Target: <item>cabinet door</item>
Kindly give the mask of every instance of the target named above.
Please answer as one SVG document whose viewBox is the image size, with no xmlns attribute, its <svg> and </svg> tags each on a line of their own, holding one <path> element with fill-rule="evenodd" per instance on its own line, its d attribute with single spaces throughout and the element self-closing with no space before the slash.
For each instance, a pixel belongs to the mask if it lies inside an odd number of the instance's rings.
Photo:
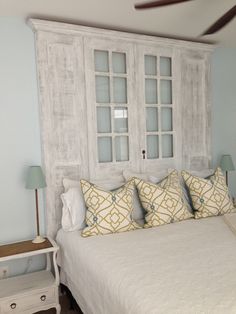
<svg viewBox="0 0 236 314">
<path fill-rule="evenodd" d="M 101 178 L 121 175 L 123 169 L 128 167 L 137 169 L 138 160 L 137 155 L 138 151 L 137 104 L 134 91 L 134 64 L 133 45 L 119 41 L 92 39 L 85 39 L 85 58 L 87 97 L 88 125 L 89 159 L 90 178 Z"/>
<path fill-rule="evenodd" d="M 174 65 L 174 57 L 171 49 L 164 49 L 160 47 L 156 47 L 140 46 L 138 50 L 138 57 L 139 63 L 138 74 L 138 99 L 140 131 L 139 151 L 142 157 L 141 168 L 141 172 L 155 172 L 157 169 L 169 167 L 176 167 L 178 159 L 179 151 L 176 147 L 177 145 L 177 139 L 176 135 L 178 126 L 177 119 L 177 115 L 175 105 L 175 85 L 174 78 L 176 75 Z"/>
<path fill-rule="evenodd" d="M 189 49 L 181 53 L 181 78 L 180 83 L 182 87 L 180 97 L 181 113 L 184 118 L 182 121 L 182 156 L 183 168 L 188 169 L 202 169 L 209 168 L 211 159 L 211 105 L 210 94 L 211 88 L 210 73 L 211 55 L 207 52 Z"/>
<path fill-rule="evenodd" d="M 87 177 L 88 173 L 88 165 L 87 144 L 84 140 L 84 134 L 87 134 L 87 123 L 83 116 L 86 112 L 85 97 L 84 70 L 83 40 L 82 36 L 73 36 L 43 31 L 38 31 L 36 38 L 38 81 L 40 101 L 41 139 L 47 185 L 46 193 L 47 217 L 47 232 L 54 237 L 61 223 L 61 201 L 60 196 L 63 191 L 62 182 L 62 178 L 66 177 L 77 180 L 82 177 Z"/>
</svg>

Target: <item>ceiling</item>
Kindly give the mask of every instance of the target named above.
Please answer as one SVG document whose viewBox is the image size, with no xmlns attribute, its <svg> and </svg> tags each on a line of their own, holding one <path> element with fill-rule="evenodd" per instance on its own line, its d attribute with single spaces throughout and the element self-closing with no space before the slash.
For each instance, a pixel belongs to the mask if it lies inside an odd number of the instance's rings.
<svg viewBox="0 0 236 314">
<path fill-rule="evenodd" d="M 198 37 L 204 31 L 224 13 L 236 4 L 236 0 L 195 0 L 175 5 L 145 10 L 134 10 L 134 3 L 148 1 L 146 0 L 45 0 L 0 0 L 0 17 L 7 16 L 14 16 L 26 18 L 30 17 L 41 18 L 74 23 L 114 29 L 175 38 L 189 39 L 198 41 L 209 40 L 216 42 L 221 46 L 227 46 L 236 47 L 236 18 L 233 20 L 224 28 L 216 34 L 203 37 Z"/>
</svg>

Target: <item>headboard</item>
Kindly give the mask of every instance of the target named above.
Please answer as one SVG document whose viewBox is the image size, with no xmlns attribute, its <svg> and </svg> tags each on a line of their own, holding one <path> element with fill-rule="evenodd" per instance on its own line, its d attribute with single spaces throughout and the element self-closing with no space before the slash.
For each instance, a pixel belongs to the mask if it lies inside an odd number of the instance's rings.
<svg viewBox="0 0 236 314">
<path fill-rule="evenodd" d="M 89 161 L 91 158 L 88 146 L 89 137 L 93 136 L 89 130 L 88 111 L 91 105 L 88 101 L 88 85 L 85 78 L 87 56 L 84 49 L 84 44 L 87 39 L 102 39 L 116 40 L 118 45 L 123 42 L 133 45 L 139 45 L 167 49 L 173 54 L 173 60 L 177 79 L 174 85 L 175 107 L 177 112 L 174 117 L 175 121 L 176 150 L 178 153 L 174 165 L 179 168 L 193 169 L 208 168 L 211 160 L 211 112 L 210 89 L 210 60 L 213 46 L 205 44 L 126 33 L 42 20 L 30 19 L 29 24 L 35 33 L 36 53 L 40 107 L 41 137 L 43 160 L 47 183 L 46 200 L 47 233 L 54 238 L 61 222 L 61 205 L 60 195 L 63 191 L 62 180 L 65 177 L 73 179 L 86 178 L 93 176 L 94 170 Z M 110 173 L 114 176 L 120 176 L 121 172 L 111 166 Z M 165 167 L 173 166 L 173 159 L 164 163 Z M 157 169 L 161 165 L 157 162 L 153 164 Z M 140 169 L 132 169 L 140 172 Z M 100 173 L 100 178 L 104 175 Z"/>
</svg>

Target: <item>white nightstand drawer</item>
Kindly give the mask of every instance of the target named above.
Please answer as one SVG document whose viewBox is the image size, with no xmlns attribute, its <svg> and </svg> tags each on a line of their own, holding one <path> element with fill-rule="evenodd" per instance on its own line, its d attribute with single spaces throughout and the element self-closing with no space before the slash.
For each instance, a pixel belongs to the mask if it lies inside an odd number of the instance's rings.
<svg viewBox="0 0 236 314">
<path fill-rule="evenodd" d="M 41 307 L 39 306 L 44 306 L 50 304 L 55 304 L 56 298 L 56 292 L 54 287 L 52 287 L 47 290 L 43 290 L 39 292 L 35 293 L 29 294 L 25 296 L 20 295 L 16 297 L 2 303 L 1 306 L 1 311 L 0 313 L 15 313 L 19 314 L 19 313 L 27 310 L 32 309 L 32 314 L 35 307 L 37 309 Z"/>
<path fill-rule="evenodd" d="M 59 274 L 56 259 L 56 255 L 59 248 L 55 242 L 49 238 L 48 238 L 42 243 L 32 243 L 32 240 L 23 241 L 0 246 L 0 262 L 4 262 L 16 259 L 25 258 L 32 256 L 41 255 L 41 254 L 46 255 L 46 261 L 47 261 L 45 269 L 15 276 L 0 280 L 0 314 L 7 314 L 11 313 L 20 314 L 31 314 L 42 310 L 46 310 L 53 307 L 56 309 L 56 313 L 60 314 L 60 307 L 58 294 Z"/>
</svg>

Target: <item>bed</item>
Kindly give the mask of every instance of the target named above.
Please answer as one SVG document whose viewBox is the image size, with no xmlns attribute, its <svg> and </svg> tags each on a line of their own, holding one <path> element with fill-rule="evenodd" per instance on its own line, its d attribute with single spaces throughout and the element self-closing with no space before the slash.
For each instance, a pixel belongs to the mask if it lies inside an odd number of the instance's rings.
<svg viewBox="0 0 236 314">
<path fill-rule="evenodd" d="M 199 220 L 192 219 L 155 228 L 138 230 L 117 234 L 84 238 L 80 237 L 80 231 L 66 232 L 61 229 L 58 233 L 56 239 L 60 247 L 59 263 L 61 267 L 61 280 L 71 291 L 76 300 L 85 314 L 157 314 L 167 313 L 186 314 L 236 313 L 236 237 L 223 217 L 212 217 Z M 235 218 L 235 214 L 231 214 Z"/>
</svg>

